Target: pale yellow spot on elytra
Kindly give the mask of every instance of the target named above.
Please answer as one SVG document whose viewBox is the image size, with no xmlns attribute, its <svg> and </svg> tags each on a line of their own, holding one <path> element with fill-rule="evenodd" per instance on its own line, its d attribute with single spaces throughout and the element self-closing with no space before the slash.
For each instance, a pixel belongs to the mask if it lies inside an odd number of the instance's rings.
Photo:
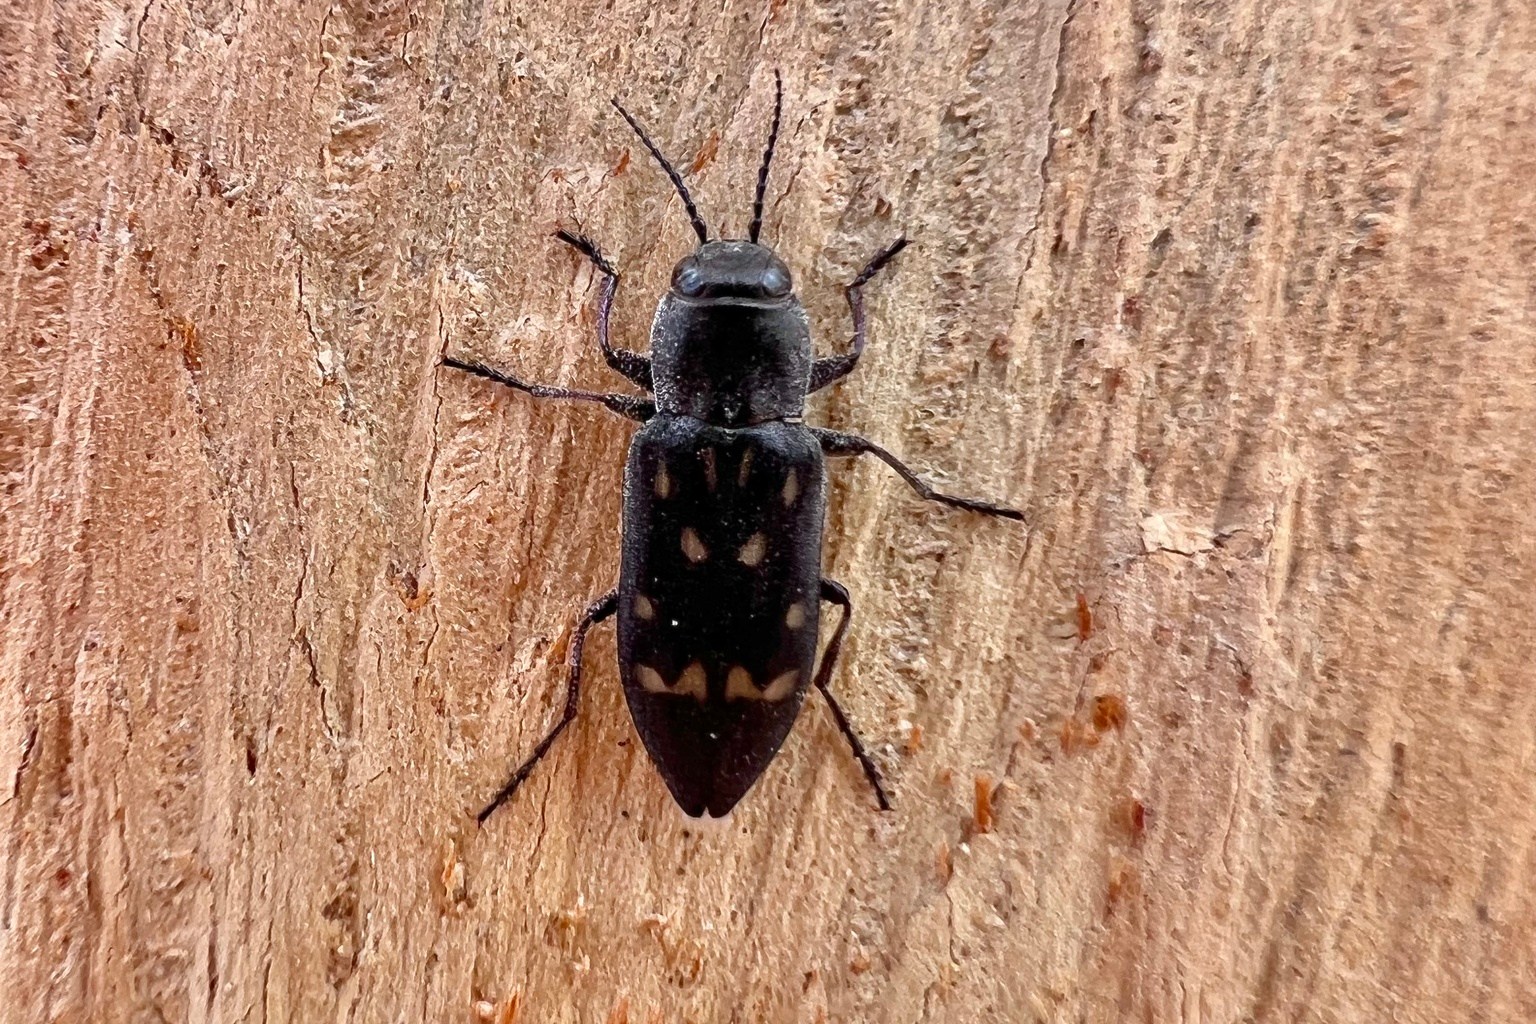
<svg viewBox="0 0 1536 1024">
<path fill-rule="evenodd" d="M 672 489 L 672 480 L 665 464 L 658 464 L 653 486 L 656 496 L 664 499 L 670 496 Z"/>
<path fill-rule="evenodd" d="M 762 699 L 766 701 L 779 701 L 785 699 L 795 691 L 798 680 L 798 670 L 791 670 L 774 678 L 764 689 L 762 693 Z"/>
<path fill-rule="evenodd" d="M 753 456 L 753 450 L 749 448 L 744 451 L 738 470 L 737 482 L 739 487 L 745 487 L 749 478 L 751 464 Z"/>
<path fill-rule="evenodd" d="M 668 688 L 659 672 L 648 666 L 640 665 L 635 667 L 635 678 L 644 690 L 653 693 L 668 693 Z"/>
<path fill-rule="evenodd" d="M 792 468 L 788 473 L 781 494 L 783 503 L 787 508 L 794 503 L 799 494 L 799 487 L 798 472 Z"/>
<path fill-rule="evenodd" d="M 674 693 L 681 695 L 690 695 L 701 701 L 706 700 L 706 671 L 700 662 L 693 662 L 681 674 L 673 689 Z"/>
<path fill-rule="evenodd" d="M 789 607 L 785 615 L 785 625 L 792 630 L 801 628 L 806 622 L 806 611 L 802 603 L 796 602 Z"/>
<path fill-rule="evenodd" d="M 655 608 L 653 603 L 645 594 L 636 594 L 634 601 L 634 609 L 637 617 L 649 622 L 655 618 Z"/>
<path fill-rule="evenodd" d="M 747 699 L 752 700 L 759 700 L 763 697 L 752 681 L 750 673 L 744 667 L 736 666 L 730 669 L 727 678 L 725 695 L 727 700 Z"/>
<path fill-rule="evenodd" d="M 749 567 L 756 567 L 762 563 L 765 557 L 767 548 L 767 539 L 763 533 L 759 532 L 753 534 L 741 548 L 738 554 L 740 562 Z"/>
<path fill-rule="evenodd" d="M 682 530 L 680 541 L 682 549 L 687 558 L 694 563 L 699 563 L 708 558 L 708 551 L 695 530 L 689 526 Z"/>
<path fill-rule="evenodd" d="M 703 468 L 707 489 L 712 492 L 717 488 L 717 458 L 715 448 L 705 448 L 699 453 L 703 463 Z"/>
</svg>

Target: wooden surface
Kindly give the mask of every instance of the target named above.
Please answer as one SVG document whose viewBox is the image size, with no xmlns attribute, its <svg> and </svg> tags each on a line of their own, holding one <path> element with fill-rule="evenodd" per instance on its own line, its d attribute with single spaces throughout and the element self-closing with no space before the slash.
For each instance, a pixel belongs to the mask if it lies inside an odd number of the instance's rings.
<svg viewBox="0 0 1536 1024">
<path fill-rule="evenodd" d="M 1536 316 L 1536 18 L 1520 3 L 1359 0 L 807 4 L 94 4 L 17 0 L 0 25 L 0 314 L 4 341 L 0 521 L 0 1020 L 17 1021 L 1029 1022 L 1512 1021 L 1536 1019 Z M 433 367 L 444 350 L 472 354 L 546 382 L 612 387 L 592 340 L 593 275 L 548 235 L 557 224 L 588 229 L 622 265 L 618 339 L 643 349 L 653 301 L 691 238 L 674 196 L 606 102 L 619 93 L 687 170 L 710 222 L 743 232 L 777 65 L 785 72 L 787 114 L 764 233 L 794 268 L 824 352 L 847 344 L 840 284 L 900 230 L 919 241 L 871 290 L 872 345 L 858 373 L 815 403 L 812 419 L 880 439 L 947 487 L 1020 504 L 1031 530 L 924 505 L 879 464 L 836 468 L 826 564 L 857 603 L 852 639 L 834 685 L 889 776 L 897 809 L 880 816 L 824 705 L 812 699 L 779 760 L 727 825 L 701 829 L 676 813 L 624 715 L 608 626 L 596 631 L 581 718 L 513 803 L 478 832 L 467 816 L 554 720 L 569 624 L 615 577 L 623 422 L 592 408 L 529 401 Z"/>
</svg>

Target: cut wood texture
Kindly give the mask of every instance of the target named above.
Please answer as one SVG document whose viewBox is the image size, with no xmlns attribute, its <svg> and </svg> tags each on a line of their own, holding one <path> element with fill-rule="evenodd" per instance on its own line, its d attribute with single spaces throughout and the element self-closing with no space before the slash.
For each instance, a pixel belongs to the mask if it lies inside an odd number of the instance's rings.
<svg viewBox="0 0 1536 1024">
<path fill-rule="evenodd" d="M 1036 1022 L 1529 1021 L 1536 1013 L 1536 625 L 1536 19 L 1524 4 L 1306 0 L 799 3 L 80 3 L 16 0 L 0 24 L 3 562 L 0 566 L 0 1019 L 7 1021 Z M 535 401 L 436 366 L 444 352 L 479 358 L 543 383 L 613 388 L 594 341 L 595 275 L 550 233 L 559 225 L 591 232 L 622 268 L 616 339 L 643 350 L 654 302 L 693 236 L 669 186 L 607 102 L 619 94 L 682 166 L 711 225 L 743 234 L 778 68 L 787 99 L 764 234 L 794 268 L 824 354 L 849 343 L 841 284 L 901 231 L 917 243 L 869 287 L 872 343 L 858 372 L 812 403 L 811 420 L 879 439 L 945 488 L 1019 505 L 1029 528 L 925 504 L 877 462 L 835 465 L 825 564 L 856 602 L 851 638 L 833 683 L 888 778 L 896 809 L 882 815 L 821 699 L 813 697 L 779 759 L 728 822 L 705 828 L 679 815 L 633 734 L 617 681 L 610 624 L 594 631 L 581 716 L 510 804 L 478 830 L 469 816 L 556 720 L 572 622 L 616 577 L 621 456 L 633 426 L 594 407 Z"/>
</svg>

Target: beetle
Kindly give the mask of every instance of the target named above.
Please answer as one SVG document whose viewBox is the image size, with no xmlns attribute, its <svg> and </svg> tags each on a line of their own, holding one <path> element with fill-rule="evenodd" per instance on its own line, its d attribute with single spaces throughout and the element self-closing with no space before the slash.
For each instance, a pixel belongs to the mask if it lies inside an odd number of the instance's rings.
<svg viewBox="0 0 1536 1024">
<path fill-rule="evenodd" d="M 587 607 L 571 633 L 565 707 L 559 720 L 476 817 L 482 823 L 517 790 L 577 714 L 584 643 L 592 626 L 616 615 L 621 683 L 637 733 L 678 805 L 689 817 L 725 816 L 761 776 L 786 738 L 812 685 L 821 692 L 884 811 L 891 805 L 879 772 L 828 684 L 853 612 L 847 588 L 820 574 L 826 496 L 824 457 L 871 455 L 891 466 L 921 497 L 974 512 L 1022 521 L 1022 513 L 995 503 L 937 492 L 888 451 L 864 437 L 805 425 L 804 399 L 854 370 L 866 344 L 863 287 L 907 245 L 903 236 L 875 255 L 844 290 L 853 321 L 852 347 L 844 354 L 814 358 L 807 314 L 794 292 L 789 269 L 772 248 L 759 242 L 767 181 L 781 122 L 783 86 L 776 71 L 774 113 L 757 180 L 747 239 L 712 239 L 681 176 L 638 121 L 615 99 L 611 102 L 670 179 L 700 243 L 678 263 L 654 314 L 649 357 L 612 347 L 608 327 L 620 274 L 589 237 L 562 229 L 555 236 L 590 260 L 602 279 L 596 327 L 598 345 L 608 365 L 654 399 L 533 384 L 474 360 L 446 355 L 443 364 L 533 396 L 594 402 L 643 424 L 629 445 L 623 487 L 619 584 Z M 842 612 L 814 676 L 820 606 L 824 601 Z"/>
</svg>

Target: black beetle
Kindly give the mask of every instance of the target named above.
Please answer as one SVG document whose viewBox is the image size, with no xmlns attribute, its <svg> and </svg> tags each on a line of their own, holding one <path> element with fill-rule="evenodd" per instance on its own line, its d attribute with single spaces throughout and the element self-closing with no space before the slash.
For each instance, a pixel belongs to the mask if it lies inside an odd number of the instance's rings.
<svg viewBox="0 0 1536 1024">
<path fill-rule="evenodd" d="M 584 254 L 603 276 L 596 333 L 607 363 L 655 400 L 530 384 L 477 362 L 446 356 L 443 363 L 538 397 L 591 400 L 645 424 L 628 448 L 623 499 L 620 584 L 588 607 L 571 635 L 567 700 L 559 722 L 477 816 L 481 822 L 511 796 L 577 713 L 582 651 L 589 627 L 618 612 L 618 658 L 624 691 L 638 734 L 679 806 L 689 816 L 725 816 L 767 768 L 793 725 L 810 684 L 821 691 L 885 811 L 890 805 L 878 771 L 827 685 L 853 610 L 846 589 L 820 572 L 825 496 L 824 456 L 873 455 L 888 464 L 923 497 L 973 511 L 1022 521 L 1016 509 L 935 492 L 892 454 L 862 437 L 803 425 L 804 398 L 852 371 L 866 343 L 861 287 L 907 244 L 903 237 L 876 255 L 845 289 L 855 333 L 848 353 L 815 360 L 806 312 L 792 290 L 791 272 L 770 248 L 758 243 L 768 174 L 781 119 L 782 83 L 776 71 L 774 116 L 757 181 L 748 240 L 712 240 L 678 172 L 618 100 L 612 102 L 663 169 L 679 194 L 701 244 L 678 264 L 654 317 L 650 358 L 611 347 L 608 323 L 620 275 L 590 239 L 561 229 L 556 236 Z M 843 609 L 818 670 L 813 677 L 821 601 Z"/>
</svg>

